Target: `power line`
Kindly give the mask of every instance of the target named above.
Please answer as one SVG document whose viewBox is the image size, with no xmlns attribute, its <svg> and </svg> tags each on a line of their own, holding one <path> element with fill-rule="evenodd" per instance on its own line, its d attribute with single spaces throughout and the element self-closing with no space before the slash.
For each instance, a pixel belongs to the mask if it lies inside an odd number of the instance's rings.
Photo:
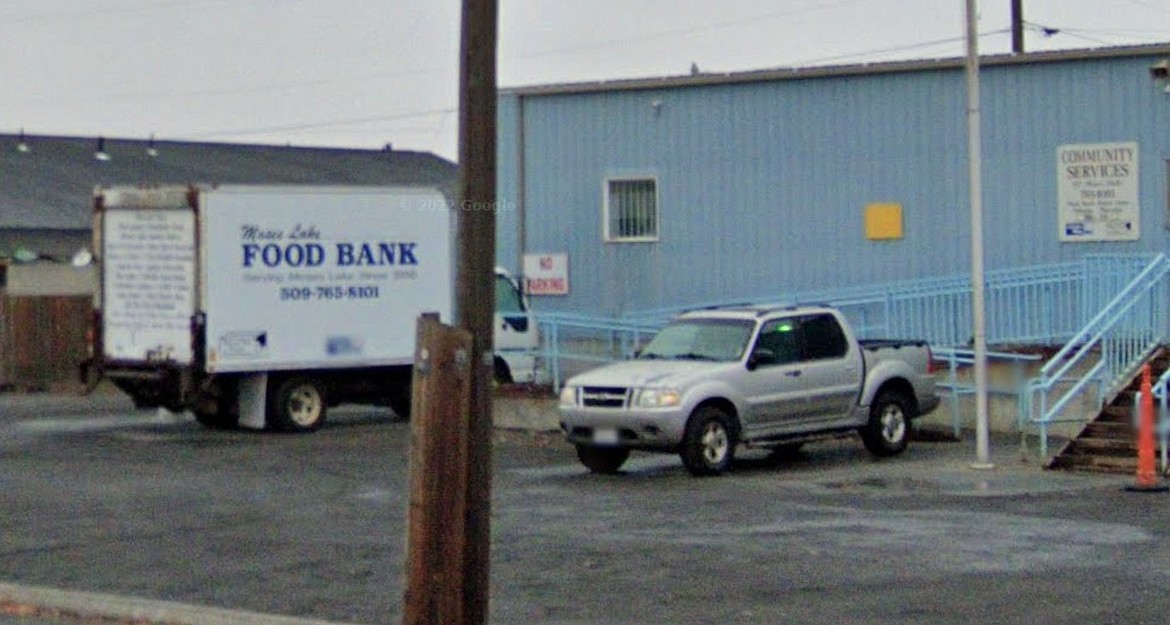
<svg viewBox="0 0 1170 625">
<path fill-rule="evenodd" d="M 1143 0 L 1122 0 L 1130 4 L 1146 8 L 1170 12 L 1170 7 L 1163 5 L 1156 5 Z"/>
<path fill-rule="evenodd" d="M 758 14 L 737 19 L 713 23 L 701 26 L 642 33 L 634 37 L 616 38 L 584 44 L 547 49 L 517 56 L 518 59 L 528 59 L 567 54 L 611 47 L 617 45 L 640 42 L 725 29 L 748 23 L 753 23 L 815 12 L 852 4 L 858 4 L 868 0 L 836 0 L 816 4 L 810 7 Z"/>
<path fill-rule="evenodd" d="M 358 125 L 452 113 L 458 109 L 452 108 L 422 110 L 389 115 L 301 123 L 254 128 L 246 128 L 228 129 L 188 134 L 189 138 L 202 139 L 232 136 L 242 136 L 282 132 Z"/>
<path fill-rule="evenodd" d="M 102 7 L 28 14 L 0 14 L 0 26 L 30 24 L 41 22 L 59 22 L 140 13 L 148 13 L 175 8 L 194 8 L 222 5 L 238 6 L 246 4 L 271 4 L 274 0 L 173 0 L 164 2 Z"/>
<path fill-rule="evenodd" d="M 960 42 L 964 40 L 964 36 L 958 36 L 897 46 L 888 48 L 874 49 L 853 53 L 800 61 L 794 65 L 811 65 L 845 60 L 860 57 L 905 52 L 918 49 Z M 980 38 L 1007 33 L 1011 29 L 999 29 L 978 34 Z"/>
<path fill-rule="evenodd" d="M 440 67 L 399 72 L 381 72 L 329 78 L 315 78 L 219 89 L 191 89 L 144 93 L 129 93 L 122 91 L 101 94 L 88 92 L 84 99 L 87 104 L 133 100 L 133 101 L 206 96 L 224 96 L 297 90 L 309 87 L 402 78 L 414 76 L 434 77 L 446 71 Z M 24 101 L 24 105 L 48 105 L 66 102 L 59 99 L 42 98 Z"/>
</svg>

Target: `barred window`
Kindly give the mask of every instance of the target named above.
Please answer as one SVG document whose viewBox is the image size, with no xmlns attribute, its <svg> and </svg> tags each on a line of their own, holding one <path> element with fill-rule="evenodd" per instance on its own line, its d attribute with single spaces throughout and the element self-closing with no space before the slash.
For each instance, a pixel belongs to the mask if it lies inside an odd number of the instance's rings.
<svg viewBox="0 0 1170 625">
<path fill-rule="evenodd" d="M 657 181 L 652 178 L 607 179 L 605 207 L 605 240 L 613 242 L 657 241 L 658 232 Z"/>
</svg>

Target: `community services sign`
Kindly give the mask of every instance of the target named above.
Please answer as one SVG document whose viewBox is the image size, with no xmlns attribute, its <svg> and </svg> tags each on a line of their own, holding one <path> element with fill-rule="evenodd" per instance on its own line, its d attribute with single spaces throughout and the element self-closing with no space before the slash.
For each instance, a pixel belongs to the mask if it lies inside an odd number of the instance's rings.
<svg viewBox="0 0 1170 625">
<path fill-rule="evenodd" d="M 1140 236 L 1138 172 L 1138 144 L 1134 142 L 1087 144 L 1058 146 L 1057 153 L 1059 225 L 1061 242 L 1126 241 L 1138 240 Z"/>
</svg>

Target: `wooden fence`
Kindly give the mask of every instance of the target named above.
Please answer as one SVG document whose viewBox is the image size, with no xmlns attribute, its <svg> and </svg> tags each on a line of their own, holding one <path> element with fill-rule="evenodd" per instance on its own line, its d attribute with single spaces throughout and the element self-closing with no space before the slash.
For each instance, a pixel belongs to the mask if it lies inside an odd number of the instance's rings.
<svg viewBox="0 0 1170 625">
<path fill-rule="evenodd" d="M 87 295 L 47 296 L 12 296 L 0 293 L 0 390 L 46 390 L 78 385 L 78 366 L 86 356 L 86 336 L 92 309 L 92 297 Z"/>
</svg>

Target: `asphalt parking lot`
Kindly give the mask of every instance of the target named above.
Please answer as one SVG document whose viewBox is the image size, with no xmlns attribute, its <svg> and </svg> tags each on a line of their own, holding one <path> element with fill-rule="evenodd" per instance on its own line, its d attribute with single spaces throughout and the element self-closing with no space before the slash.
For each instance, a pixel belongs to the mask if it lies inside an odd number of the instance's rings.
<svg viewBox="0 0 1170 625">
<path fill-rule="evenodd" d="M 798 458 L 774 466 L 750 456 L 723 478 L 692 479 L 674 456 L 635 455 L 621 476 L 590 476 L 576 462 L 571 448 L 549 433 L 498 430 L 494 443 L 491 616 L 498 624 L 973 623 L 1161 622 L 1170 601 L 1165 589 L 1170 582 L 1169 495 L 1125 493 L 1126 477 L 1055 473 L 1021 461 L 1016 437 L 994 438 L 994 471 L 972 470 L 973 444 L 919 442 L 895 460 L 874 461 L 856 439 L 811 445 Z M 88 593 L 187 609 L 183 622 L 205 613 L 205 623 L 231 614 L 361 624 L 399 623 L 403 581 L 408 425 L 379 410 L 343 409 L 321 432 L 305 436 L 205 431 L 185 417 L 130 409 L 119 398 L 0 397 L 0 500 L 4 514 L 0 551 L 0 623 L 62 623 L 50 614 L 4 610 L 3 597 L 22 592 L 52 601 L 91 597 Z"/>
</svg>

